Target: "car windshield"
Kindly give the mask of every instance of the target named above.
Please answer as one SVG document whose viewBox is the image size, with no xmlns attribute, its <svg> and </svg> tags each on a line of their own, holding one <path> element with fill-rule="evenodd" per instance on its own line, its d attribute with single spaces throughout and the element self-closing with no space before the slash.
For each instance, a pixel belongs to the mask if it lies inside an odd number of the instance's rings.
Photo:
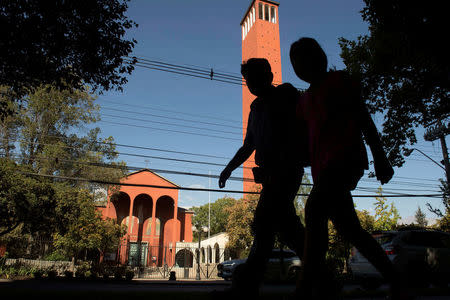
<svg viewBox="0 0 450 300">
<path fill-rule="evenodd" d="M 374 235 L 375 240 L 381 245 L 383 245 L 387 243 L 390 243 L 393 239 L 394 238 L 394 234 L 390 233 L 383 233 L 385 234 Z"/>
<path fill-rule="evenodd" d="M 435 248 L 448 248 L 450 245 L 449 240 L 449 236 L 446 234 L 438 232 L 421 232 L 412 232 L 406 242 L 411 245 L 428 247 Z"/>
</svg>

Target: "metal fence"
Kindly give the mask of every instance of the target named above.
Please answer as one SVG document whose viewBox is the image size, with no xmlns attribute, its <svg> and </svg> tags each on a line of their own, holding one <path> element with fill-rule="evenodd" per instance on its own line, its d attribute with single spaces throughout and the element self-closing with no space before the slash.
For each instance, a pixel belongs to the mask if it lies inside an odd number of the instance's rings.
<svg viewBox="0 0 450 300">
<path fill-rule="evenodd" d="M 134 270 L 138 278 L 159 279 L 169 278 L 171 272 L 175 272 L 176 279 L 218 279 L 217 269 L 217 265 L 222 262 L 231 258 L 227 249 L 215 247 L 175 247 L 173 248 L 165 246 L 149 246 L 145 243 L 130 243 L 126 250 L 126 254 L 124 253 L 119 253 L 118 261 L 125 256 L 127 260 L 121 261 Z"/>
<path fill-rule="evenodd" d="M 202 245 L 201 248 L 192 246 L 192 243 L 187 243 L 180 246 L 174 247 L 170 245 L 158 246 L 151 246 L 143 242 L 139 243 L 127 242 L 120 245 L 115 253 L 108 253 L 103 260 L 104 264 L 110 266 L 122 266 L 135 271 L 135 278 L 152 279 L 169 279 L 171 272 L 175 272 L 176 279 L 219 279 L 217 267 L 219 263 L 233 258 L 227 248 L 220 248 L 216 246 Z M 40 259 L 32 259 L 18 258 L 16 259 L 7 259 L 2 262 L 6 265 L 22 265 L 32 267 L 39 269 L 55 269 L 60 270 L 60 275 L 66 270 L 73 270 L 77 269 L 77 265 L 73 265 L 72 261 L 48 261 Z M 99 258 L 92 256 L 87 258 L 87 261 L 94 265 L 99 262 Z"/>
</svg>

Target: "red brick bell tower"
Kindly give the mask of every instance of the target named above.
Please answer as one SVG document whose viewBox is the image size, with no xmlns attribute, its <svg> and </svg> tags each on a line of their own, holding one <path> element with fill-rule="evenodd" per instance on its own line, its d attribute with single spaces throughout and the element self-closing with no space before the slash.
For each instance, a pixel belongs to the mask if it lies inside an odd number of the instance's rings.
<svg viewBox="0 0 450 300">
<path fill-rule="evenodd" d="M 264 0 L 253 0 L 246 12 L 241 22 L 242 42 L 242 61 L 246 61 L 250 58 L 266 58 L 270 63 L 274 77 L 273 84 L 278 84 L 282 83 L 280 46 L 278 8 L 280 3 L 274 1 Z M 246 133 L 247 121 L 250 110 L 250 105 L 255 98 L 249 91 L 245 84 L 242 89 L 243 93 L 242 104 L 242 114 L 243 138 L 245 138 Z M 254 160 L 254 153 L 244 164 L 243 178 L 253 178 L 251 167 L 255 167 Z M 243 186 L 244 192 L 254 190 L 255 186 L 255 182 L 244 181 Z"/>
</svg>

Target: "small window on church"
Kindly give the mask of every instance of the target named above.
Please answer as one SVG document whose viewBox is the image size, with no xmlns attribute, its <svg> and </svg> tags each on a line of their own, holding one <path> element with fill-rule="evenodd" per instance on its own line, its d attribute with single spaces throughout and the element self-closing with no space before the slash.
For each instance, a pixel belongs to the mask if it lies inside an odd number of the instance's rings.
<svg viewBox="0 0 450 300">
<path fill-rule="evenodd" d="M 255 23 L 255 7 L 253 7 L 252 10 L 252 23 Z"/>
<path fill-rule="evenodd" d="M 266 3 L 264 11 L 264 20 L 269 21 L 269 7 Z"/>
<path fill-rule="evenodd" d="M 259 3 L 258 10 L 259 19 L 263 20 L 264 19 L 263 16 L 263 4 L 261 3 Z"/>
<path fill-rule="evenodd" d="M 160 235 L 161 227 L 161 222 L 159 218 L 156 218 L 156 223 L 155 230 L 156 228 L 155 232 L 155 235 Z"/>
<path fill-rule="evenodd" d="M 271 6 L 270 10 L 271 20 L 272 23 L 276 23 L 276 14 L 275 10 L 276 11 L 274 6 Z"/>
</svg>

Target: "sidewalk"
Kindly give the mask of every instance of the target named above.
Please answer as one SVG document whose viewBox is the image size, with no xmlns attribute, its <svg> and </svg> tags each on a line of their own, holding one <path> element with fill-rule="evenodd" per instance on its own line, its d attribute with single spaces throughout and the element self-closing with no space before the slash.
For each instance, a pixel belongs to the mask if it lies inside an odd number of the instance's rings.
<svg viewBox="0 0 450 300">
<path fill-rule="evenodd" d="M 44 297 L 46 299 L 81 299 L 85 300 L 92 299 L 120 299 L 132 297 L 143 297 L 161 300 L 169 299 L 174 300 L 182 299 L 187 300 L 203 300 L 210 299 L 210 292 L 215 290 L 220 291 L 229 288 L 232 283 L 222 280 L 178 280 L 174 281 L 164 280 L 135 279 L 131 281 L 101 280 L 96 281 L 82 280 L 67 280 L 63 279 L 53 280 L 41 279 L 43 280 L 0 280 L 0 289 L 2 297 L 27 298 L 31 297 L 36 298 Z M 341 294 L 343 299 L 361 300 L 366 299 L 386 299 L 387 291 L 386 287 L 373 291 L 366 291 L 361 289 L 356 285 L 346 285 Z M 284 300 L 293 294 L 295 288 L 293 284 L 266 284 L 261 287 L 261 300 L 271 299 Z M 450 300 L 450 288 L 443 289 L 429 288 L 414 291 L 418 300 Z"/>
</svg>

